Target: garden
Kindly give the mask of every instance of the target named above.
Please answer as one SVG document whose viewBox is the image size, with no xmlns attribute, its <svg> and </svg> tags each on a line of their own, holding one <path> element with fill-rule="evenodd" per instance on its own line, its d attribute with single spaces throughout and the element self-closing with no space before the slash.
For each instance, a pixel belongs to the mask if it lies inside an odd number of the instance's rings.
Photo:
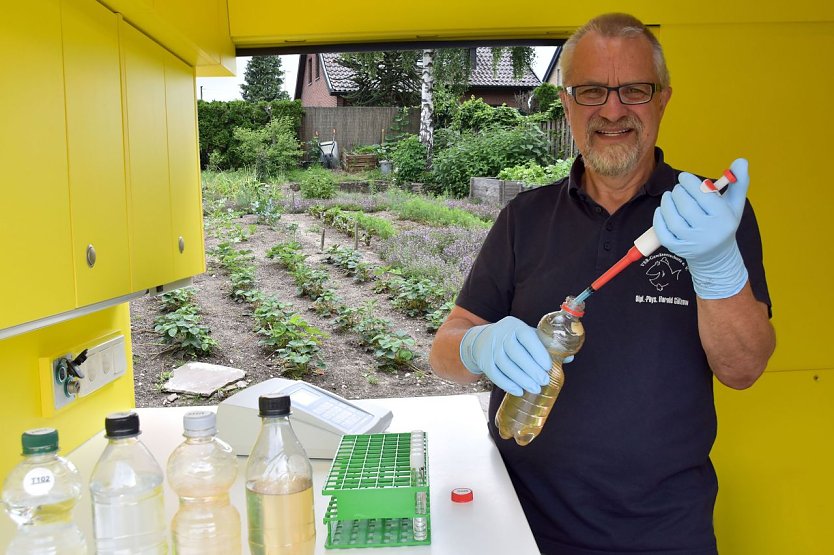
<svg viewBox="0 0 834 555">
<path fill-rule="evenodd" d="M 384 173 L 379 167 L 354 173 L 321 167 L 316 144 L 300 142 L 297 136 L 301 113 L 292 101 L 246 103 L 200 103 L 203 197 L 207 272 L 196 277 L 193 286 L 130 302 L 137 406 L 215 404 L 244 386 L 275 377 L 302 379 L 350 399 L 434 395 L 484 391 L 488 382 L 460 386 L 435 377 L 428 364 L 428 353 L 435 333 L 453 305 L 454 298 L 501 206 L 468 200 L 469 177 L 484 175 L 522 181 L 529 187 L 550 183 L 566 174 L 571 161 L 553 159 L 535 117 L 504 106 L 495 109 L 474 98 L 449 108 L 436 131 L 432 156 L 416 136 L 393 129 L 381 144 L 364 145 L 356 151 L 374 152 L 380 160 L 391 160 L 394 170 Z M 165 385 L 175 368 L 191 360 L 240 368 L 247 376 L 207 397 L 166 391 Z M 225 104 L 212 113 L 205 106 L 210 104 Z"/>
</svg>

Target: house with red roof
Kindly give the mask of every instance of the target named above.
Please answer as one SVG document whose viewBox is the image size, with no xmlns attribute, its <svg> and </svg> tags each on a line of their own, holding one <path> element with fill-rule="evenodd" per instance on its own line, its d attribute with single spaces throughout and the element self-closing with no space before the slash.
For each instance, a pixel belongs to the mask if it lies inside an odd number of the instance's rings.
<svg viewBox="0 0 834 555">
<path fill-rule="evenodd" d="M 359 89 L 352 79 L 353 71 L 339 63 L 340 53 L 319 53 L 315 54 L 302 54 L 299 61 L 294 99 L 300 99 L 303 107 L 334 107 L 351 105 L 344 96 Z M 530 91 L 540 84 L 540 80 L 528 65 L 519 79 L 514 77 L 510 53 L 506 51 L 493 71 L 493 57 L 491 49 L 487 47 L 471 48 L 472 70 L 469 80 L 469 89 L 464 93 L 463 98 L 474 96 L 493 106 L 506 105 L 516 107 L 516 96 Z"/>
</svg>

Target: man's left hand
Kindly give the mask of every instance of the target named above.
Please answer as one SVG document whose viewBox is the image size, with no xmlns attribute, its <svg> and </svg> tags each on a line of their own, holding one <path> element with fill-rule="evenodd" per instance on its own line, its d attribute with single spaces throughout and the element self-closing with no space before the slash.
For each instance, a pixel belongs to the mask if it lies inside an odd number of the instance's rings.
<svg viewBox="0 0 834 555">
<path fill-rule="evenodd" d="M 749 278 L 735 238 L 735 234 L 741 219 L 749 186 L 748 163 L 742 158 L 734 161 L 730 168 L 738 180 L 728 186 L 724 194 L 705 193 L 700 190 L 701 180 L 689 173 L 681 173 L 677 184 L 671 192 L 664 193 L 660 205 L 655 211 L 653 225 L 661 244 L 673 253 L 685 258 L 689 266 L 695 291 L 702 299 L 718 299 L 730 297 L 741 291 Z"/>
</svg>

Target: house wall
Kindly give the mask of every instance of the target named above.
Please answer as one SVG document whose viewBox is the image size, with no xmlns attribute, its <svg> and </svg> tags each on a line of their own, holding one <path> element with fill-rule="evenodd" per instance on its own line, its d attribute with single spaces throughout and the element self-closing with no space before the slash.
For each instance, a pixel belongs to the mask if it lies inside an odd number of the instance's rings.
<svg viewBox="0 0 834 555">
<path fill-rule="evenodd" d="M 317 66 L 320 62 L 320 56 L 316 54 L 307 55 L 304 71 L 301 99 L 303 107 L 334 107 L 338 105 L 339 98 L 331 95 L 328 89 L 323 67 Z M 318 77 L 316 77 L 316 68 L 319 67 L 318 73 Z"/>
</svg>

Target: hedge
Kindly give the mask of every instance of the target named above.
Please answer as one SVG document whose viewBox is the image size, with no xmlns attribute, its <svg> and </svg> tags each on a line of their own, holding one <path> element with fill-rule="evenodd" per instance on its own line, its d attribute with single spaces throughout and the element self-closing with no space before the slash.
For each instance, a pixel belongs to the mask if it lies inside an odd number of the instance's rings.
<svg viewBox="0 0 834 555">
<path fill-rule="evenodd" d="M 284 100 L 251 102 L 241 101 L 213 101 L 209 102 L 198 100 L 199 141 L 201 166 L 205 169 L 208 165 L 210 152 L 216 152 L 214 159 L 218 167 L 212 169 L 236 169 L 242 167 L 243 163 L 236 151 L 237 142 L 234 137 L 234 128 L 239 127 L 255 130 L 264 127 L 273 117 L 289 117 L 293 123 L 297 138 L 300 130 L 303 112 L 300 100 Z"/>
</svg>

